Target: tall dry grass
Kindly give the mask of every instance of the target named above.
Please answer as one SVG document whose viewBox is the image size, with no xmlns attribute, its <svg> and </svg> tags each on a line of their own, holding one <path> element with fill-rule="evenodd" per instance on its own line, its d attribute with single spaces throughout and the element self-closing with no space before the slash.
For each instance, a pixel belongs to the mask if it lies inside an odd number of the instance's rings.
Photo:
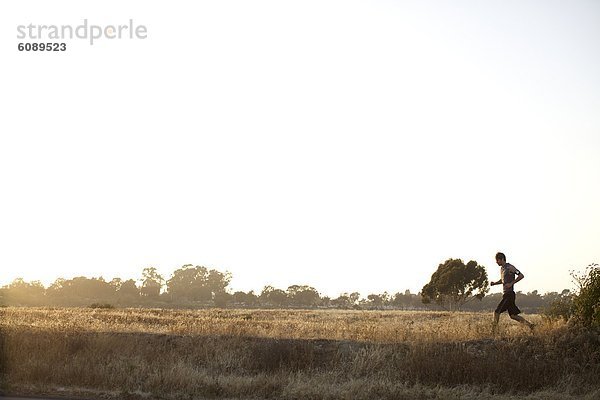
<svg viewBox="0 0 600 400">
<path fill-rule="evenodd" d="M 491 336 L 491 315 L 471 313 L 342 311 L 218 310 L 189 311 L 128 309 L 124 310 L 24 308 L 0 308 L 0 374 L 4 391 L 22 393 L 63 392 L 91 397 L 188 399 L 193 398 L 363 399 L 456 398 L 572 398 L 600 396 L 600 338 L 596 333 L 571 331 L 559 322 L 547 322 L 536 316 L 530 318 L 539 325 L 535 333 L 503 317 L 499 336 Z"/>
<path fill-rule="evenodd" d="M 300 310 L 222 310 L 218 309 L 200 310 L 132 309 L 32 308 L 5 308 L 0 311 L 2 318 L 0 326 L 25 327 L 32 329 L 46 329 L 64 331 L 154 333 L 182 335 L 219 335 L 272 338 L 348 340 L 373 343 L 426 342 L 444 342 L 474 340 L 492 338 L 491 329 L 492 314 L 413 311 Z M 500 335 L 505 338 L 516 338 L 528 333 L 525 328 L 507 319 L 501 324 Z M 532 321 L 538 323 L 538 333 L 555 330 L 564 324 L 559 321 L 551 322 L 544 321 L 538 316 L 532 316 Z"/>
</svg>

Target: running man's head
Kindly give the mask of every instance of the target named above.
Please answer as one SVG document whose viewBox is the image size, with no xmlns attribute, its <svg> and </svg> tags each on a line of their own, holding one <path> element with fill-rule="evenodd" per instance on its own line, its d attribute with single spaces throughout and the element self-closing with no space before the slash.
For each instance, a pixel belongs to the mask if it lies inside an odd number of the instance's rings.
<svg viewBox="0 0 600 400">
<path fill-rule="evenodd" d="M 506 257 L 504 253 L 498 252 L 495 257 L 496 261 L 496 262 L 499 266 L 503 266 L 506 262 Z"/>
</svg>

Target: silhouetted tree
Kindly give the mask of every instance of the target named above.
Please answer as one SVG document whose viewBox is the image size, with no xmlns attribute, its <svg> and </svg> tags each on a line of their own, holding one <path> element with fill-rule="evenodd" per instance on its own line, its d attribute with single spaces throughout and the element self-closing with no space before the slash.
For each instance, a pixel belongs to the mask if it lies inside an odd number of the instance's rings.
<svg viewBox="0 0 600 400">
<path fill-rule="evenodd" d="M 122 284 L 122 279 L 117 277 L 114 277 L 109 283 L 115 293 L 119 291 Z"/>
<path fill-rule="evenodd" d="M 223 273 L 213 269 L 209 271 L 205 266 L 194 266 L 190 264 L 186 264 L 174 272 L 172 277 L 167 282 L 167 290 L 174 300 L 205 301 L 213 300 L 215 296 L 226 293 L 226 288 L 229 284 L 231 279 L 231 274 L 228 272 Z"/>
<path fill-rule="evenodd" d="M 478 265 L 476 261 L 470 261 L 465 265 L 461 259 L 448 259 L 444 263 L 439 265 L 437 270 L 433 274 L 429 283 L 424 286 L 421 292 L 423 303 L 427 304 L 432 301 L 441 306 L 453 310 L 458 310 L 467 302 L 475 298 L 482 299 L 487 291 L 489 291 L 487 274 L 483 266 Z"/>
<path fill-rule="evenodd" d="M 367 304 L 369 308 L 375 308 L 380 309 L 389 304 L 390 302 L 390 298 L 389 293 L 385 292 L 381 294 L 369 294 L 367 297 L 368 302 Z"/>
<path fill-rule="evenodd" d="M 63 278 L 59 278 L 46 290 L 46 294 L 53 304 L 59 304 L 84 305 L 92 302 L 108 302 L 115 297 L 115 290 L 113 286 L 105 281 L 102 277 L 94 278 L 88 278 L 83 276 L 79 276 L 68 280 Z"/>
<path fill-rule="evenodd" d="M 208 274 L 207 283 L 208 288 L 212 292 L 213 296 L 219 294 L 225 293 L 227 286 L 229 285 L 233 275 L 229 272 L 221 272 L 215 269 L 211 269 Z"/>
<path fill-rule="evenodd" d="M 52 304 L 58 304 L 63 303 L 66 297 L 66 294 L 64 290 L 66 279 L 62 278 L 57 278 L 46 290 L 46 296 Z"/>
<path fill-rule="evenodd" d="M 207 301 L 212 300 L 212 293 L 207 285 L 208 277 L 208 271 L 206 267 L 200 266 L 195 267 L 189 263 L 174 271 L 173 275 L 167 282 L 167 291 L 175 301 L 185 300 L 194 301 Z"/>
<path fill-rule="evenodd" d="M 356 292 L 350 293 L 345 293 L 339 294 L 341 295 L 331 301 L 332 305 L 338 308 L 352 308 L 357 306 L 360 299 L 360 293 Z"/>
<path fill-rule="evenodd" d="M 328 308 L 332 307 L 332 300 L 330 297 L 326 296 L 322 296 L 318 305 L 319 307 L 323 307 Z"/>
<path fill-rule="evenodd" d="M 422 307 L 421 296 L 415 294 L 411 294 L 410 290 L 405 290 L 404 293 L 397 292 L 390 300 L 390 302 L 394 307 L 404 309 L 413 309 Z"/>
<path fill-rule="evenodd" d="M 161 289 L 164 283 L 164 278 L 160 275 L 155 267 L 148 267 L 143 269 L 142 276 L 142 286 L 140 292 L 142 296 L 153 299 L 159 299 Z"/>
<path fill-rule="evenodd" d="M 543 306 L 544 300 L 537 290 L 533 290 L 532 292 L 528 292 L 525 296 L 520 296 L 519 301 L 520 307 L 531 309 L 537 309 Z"/>
<path fill-rule="evenodd" d="M 287 305 L 288 301 L 288 296 L 283 290 L 272 287 L 274 286 L 266 285 L 261 293 L 260 298 L 261 302 L 265 303 L 272 306 L 282 306 Z"/>
<path fill-rule="evenodd" d="M 246 293 L 242 291 L 236 291 L 233 295 L 233 300 L 235 303 L 242 304 L 248 306 L 253 306 L 257 304 L 258 302 L 258 295 L 257 297 L 253 290 Z"/>
<path fill-rule="evenodd" d="M 140 297 L 140 290 L 137 286 L 135 280 L 131 279 L 121 282 L 121 284 L 117 292 L 117 298 L 122 302 L 127 303 L 132 302 L 136 302 Z"/>
<path fill-rule="evenodd" d="M 224 308 L 229 304 L 233 302 L 233 295 L 224 291 L 223 291 L 216 293 L 214 296 L 214 305 L 217 307 Z"/>
<path fill-rule="evenodd" d="M 305 285 L 293 285 L 287 288 L 287 296 L 289 300 L 293 305 L 300 306 L 310 307 L 314 306 L 318 304 L 320 300 L 320 296 L 317 290 L 311 286 Z"/>
<path fill-rule="evenodd" d="M 41 282 L 37 281 L 27 282 L 22 278 L 16 278 L 13 282 L 6 286 L 4 291 L 5 301 L 18 305 L 41 305 L 44 301 L 45 289 Z"/>
</svg>

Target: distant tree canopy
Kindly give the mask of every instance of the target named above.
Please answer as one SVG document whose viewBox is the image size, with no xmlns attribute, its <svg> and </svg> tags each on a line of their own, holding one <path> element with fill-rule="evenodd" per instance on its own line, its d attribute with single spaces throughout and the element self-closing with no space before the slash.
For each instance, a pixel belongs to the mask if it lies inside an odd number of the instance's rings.
<svg viewBox="0 0 600 400">
<path fill-rule="evenodd" d="M 273 286 L 267 285 L 263 289 L 260 295 L 260 300 L 267 304 L 272 306 L 276 306 L 280 307 L 288 305 L 288 296 L 284 290 L 274 288 Z"/>
<path fill-rule="evenodd" d="M 17 278 L 10 284 L 6 286 L 2 297 L 4 302 L 6 301 L 5 297 L 24 305 L 31 305 L 43 298 L 45 289 L 41 282 L 37 281 L 30 282 L 26 282 L 21 278 Z"/>
<path fill-rule="evenodd" d="M 154 299 L 159 299 L 161 289 L 164 284 L 164 278 L 160 275 L 155 267 L 148 267 L 143 270 L 142 274 L 143 278 L 142 285 L 140 293 L 143 296 Z"/>
<path fill-rule="evenodd" d="M 393 294 L 387 292 L 370 294 L 363 298 L 359 292 L 344 292 L 334 299 L 322 295 L 313 286 L 302 284 L 291 285 L 284 290 L 270 285 L 265 286 L 260 293 L 238 291 L 231 293 L 228 289 L 232 277 L 231 273 L 196 265 L 186 264 L 175 270 L 166 281 L 154 266 L 142 269 L 141 279 L 122 279 L 117 277 L 107 282 L 103 277 L 89 278 L 81 276 L 70 279 L 59 278 L 46 288 L 40 281 L 25 282 L 21 277 L 0 288 L 0 305 L 31 306 L 89 306 L 96 304 L 124 307 L 184 307 L 189 308 L 212 307 L 263 308 L 302 308 L 373 309 L 384 309 L 433 310 L 462 308 L 474 311 L 492 310 L 502 298 L 502 293 L 494 293 L 474 303 L 468 300 L 481 297 L 487 291 L 485 271 L 473 261 L 465 265 L 459 260 L 449 260 L 440 266 L 422 293 L 415 294 L 407 290 Z M 519 293 L 519 307 L 527 312 L 539 312 L 556 302 L 560 306 L 554 313 L 572 312 L 574 296 L 566 289 L 561 293 L 553 292 L 542 295 L 535 290 L 527 294 Z M 584 295 L 577 300 L 582 309 L 598 310 L 593 301 L 583 303 L 583 299 L 594 299 L 596 284 L 585 283 Z M 586 282 L 597 282 L 596 275 L 591 276 Z M 429 303 L 422 303 L 425 296 Z"/>
<path fill-rule="evenodd" d="M 254 305 L 258 304 L 258 297 L 252 290 L 247 293 L 242 291 L 236 291 L 233 295 L 233 299 L 232 299 L 234 303 L 242 305 L 254 306 Z"/>
<path fill-rule="evenodd" d="M 315 306 L 319 303 L 321 299 L 319 294 L 317 290 L 311 286 L 305 285 L 293 285 L 288 287 L 287 292 L 287 296 L 292 305 L 310 307 Z"/>
<path fill-rule="evenodd" d="M 470 261 L 465 265 L 461 259 L 448 259 L 444 263 L 440 264 L 432 276 L 430 282 L 423 287 L 421 292 L 423 304 L 433 302 L 445 308 L 452 310 L 460 310 L 465 303 L 475 298 L 481 300 L 485 295 L 489 289 L 489 284 L 487 274 L 484 267 L 480 265 L 475 261 Z"/>
<path fill-rule="evenodd" d="M 342 293 L 338 298 L 331 300 L 332 305 L 341 308 L 354 308 L 358 306 L 360 298 L 360 293 L 356 292 L 349 293 Z"/>
<path fill-rule="evenodd" d="M 130 302 L 135 300 L 135 299 L 140 297 L 140 289 L 136 285 L 136 280 L 130 279 L 120 283 L 119 287 L 116 289 L 116 293 L 118 300 L 125 302 Z"/>
<path fill-rule="evenodd" d="M 386 292 L 385 292 L 381 294 L 368 294 L 367 299 L 373 307 L 378 308 L 383 308 L 386 303 L 387 305 L 390 301 L 390 297 L 388 293 Z"/>
<path fill-rule="evenodd" d="M 194 266 L 190 264 L 186 264 L 174 272 L 172 277 L 167 282 L 167 292 L 174 300 L 197 301 L 209 301 L 213 300 L 215 296 L 222 296 L 231 280 L 231 274 L 227 272 L 223 273 L 214 269 L 209 270 L 203 266 Z"/>
<path fill-rule="evenodd" d="M 96 299 L 109 300 L 112 296 L 114 292 L 114 286 L 106 282 L 102 277 L 96 278 L 89 278 L 81 276 L 67 280 L 62 278 L 57 279 L 46 291 L 47 296 L 58 301 L 66 299 L 72 299 L 82 303 L 87 301 L 87 299 Z"/>
</svg>

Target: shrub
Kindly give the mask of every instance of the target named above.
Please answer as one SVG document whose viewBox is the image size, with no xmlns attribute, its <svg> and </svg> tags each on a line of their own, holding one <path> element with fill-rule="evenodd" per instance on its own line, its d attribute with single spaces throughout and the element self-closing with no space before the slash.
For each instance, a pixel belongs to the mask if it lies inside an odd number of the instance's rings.
<svg viewBox="0 0 600 400">
<path fill-rule="evenodd" d="M 577 322 L 589 327 L 600 327 L 600 268 L 598 264 L 590 264 L 583 275 L 578 275 L 574 273 L 572 275 L 578 286 L 579 291 L 573 300 L 573 315 Z"/>
</svg>

